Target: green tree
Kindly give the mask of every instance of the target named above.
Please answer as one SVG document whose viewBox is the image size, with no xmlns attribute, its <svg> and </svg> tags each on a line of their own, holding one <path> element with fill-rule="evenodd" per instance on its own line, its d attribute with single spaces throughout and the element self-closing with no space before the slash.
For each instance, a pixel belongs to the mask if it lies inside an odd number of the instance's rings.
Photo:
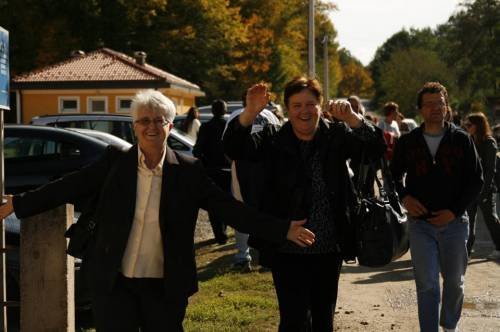
<svg viewBox="0 0 500 332">
<path fill-rule="evenodd" d="M 499 96 L 500 76 L 500 2 L 496 0 L 477 0 L 475 1 L 464 1 L 458 12 L 449 18 L 447 23 L 440 26 L 437 31 L 440 42 L 437 49 L 443 59 L 456 70 L 457 77 L 457 84 L 460 91 L 460 107 L 466 112 L 472 104 L 486 104 L 488 97 Z"/>
<path fill-rule="evenodd" d="M 392 36 L 378 48 L 372 61 L 369 66 L 372 75 L 371 76 L 374 82 L 374 87 L 375 93 L 373 101 L 376 106 L 380 106 L 386 98 L 388 91 L 381 86 L 382 74 L 382 68 L 390 59 L 395 52 L 406 50 L 413 48 L 417 48 L 429 50 L 434 50 L 438 42 L 438 41 L 432 30 L 427 28 L 421 30 L 413 28 L 409 30 L 403 29 Z"/>
<path fill-rule="evenodd" d="M 416 114 L 416 95 L 418 90 L 422 87 L 425 82 L 432 81 L 436 81 L 440 82 L 446 86 L 450 92 L 450 96 L 454 96 L 453 92 L 454 88 L 454 76 L 445 63 L 441 60 L 436 52 L 424 49 L 410 48 L 411 49 L 400 50 L 393 53 L 388 61 L 384 63 L 380 69 L 381 78 L 380 81 L 380 86 L 386 93 L 381 102 L 394 101 L 399 104 L 401 112 L 408 117 L 414 117 Z"/>
</svg>

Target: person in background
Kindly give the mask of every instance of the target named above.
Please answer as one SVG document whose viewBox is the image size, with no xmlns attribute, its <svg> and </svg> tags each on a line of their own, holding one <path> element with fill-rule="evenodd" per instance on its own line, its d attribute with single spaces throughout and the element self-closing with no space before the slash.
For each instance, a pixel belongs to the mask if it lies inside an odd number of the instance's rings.
<svg viewBox="0 0 500 332">
<path fill-rule="evenodd" d="M 448 106 L 448 93 L 444 86 L 436 82 L 427 82 L 417 94 L 417 105 L 423 121 L 421 126 L 404 135 L 397 141 L 391 165 L 391 169 L 399 196 L 410 217 L 409 224 L 410 247 L 416 285 L 419 323 L 421 331 L 430 332 L 437 332 L 440 326 L 447 332 L 456 331 L 461 314 L 464 297 L 464 284 L 468 258 L 466 245 L 469 230 L 467 208 L 478 198 L 483 182 L 482 171 L 479 159 L 471 137 L 461 129 L 444 120 Z M 440 273 L 443 280 L 442 298 L 440 292 Z"/>
<path fill-rule="evenodd" d="M 350 103 L 353 110 L 355 112 L 361 115 L 361 116 L 365 116 L 365 109 L 359 97 L 355 95 L 353 95 L 349 97 L 348 96 L 347 101 Z"/>
<path fill-rule="evenodd" d="M 378 126 L 383 132 L 385 141 L 386 141 L 387 148 L 384 158 L 389 162 L 392 160 L 393 152 L 396 141 L 401 136 L 399 128 L 396 120 L 398 116 L 399 112 L 399 106 L 394 102 L 388 102 L 383 106 L 384 112 L 384 120 L 378 122 Z"/>
<path fill-rule="evenodd" d="M 263 192 L 266 186 L 264 179 L 265 168 L 262 162 L 255 162 L 244 160 L 239 160 L 231 162 L 231 192 L 236 199 L 258 209 L 261 205 L 260 201 L 264 195 Z M 249 235 L 235 230 L 235 239 L 237 252 L 234 256 L 234 263 L 233 267 L 241 272 L 250 272 L 252 269 L 252 258 L 248 242 Z M 273 111 L 266 109 L 278 105 L 269 103 L 266 108 L 257 116 L 252 125 L 251 133 L 256 133 L 262 131 L 266 125 L 280 126 L 281 123 Z M 246 105 L 246 95 L 247 91 L 245 90 L 242 100 L 243 108 L 232 112 L 226 124 L 228 124 L 236 117 L 243 112 Z"/>
<path fill-rule="evenodd" d="M 87 197 L 98 197 L 94 215 L 96 227 L 83 261 L 82 274 L 90 290 L 95 323 L 98 332 L 149 332 L 164 331 L 181 332 L 189 297 L 198 291 L 194 248 L 194 233 L 199 208 L 216 210 L 223 221 L 242 231 L 262 236 L 280 246 L 288 239 L 300 246 L 310 246 L 314 241 L 314 234 L 301 226 L 305 221 L 287 221 L 263 215 L 237 201 L 219 188 L 209 179 L 199 161 L 173 151 L 167 145 L 167 139 L 173 124 L 175 109 L 173 102 L 158 91 L 147 90 L 137 93 L 131 104 L 134 130 L 138 143 L 126 151 L 110 149 L 97 162 L 37 189 L 14 196 L 7 196 L 7 203 L 0 206 L 0 219 L 14 212 L 21 219 L 52 209 L 65 203 L 73 203 Z"/>
<path fill-rule="evenodd" d="M 193 106 L 188 110 L 187 114 L 186 119 L 182 122 L 181 129 L 184 132 L 195 142 L 196 142 L 198 135 L 199 129 L 201 125 L 201 123 L 199 119 L 199 112 L 197 107 Z"/>
<path fill-rule="evenodd" d="M 327 122 L 321 116 L 323 97 L 320 83 L 315 79 L 297 77 L 286 84 L 284 94 L 284 104 L 287 109 L 289 121 L 280 128 L 268 125 L 260 132 L 252 133 L 252 125 L 257 117 L 265 108 L 269 100 L 269 93 L 265 84 L 257 84 L 248 89 L 245 110 L 230 122 L 223 138 L 226 154 L 234 160 L 262 161 L 266 167 L 266 187 L 262 194 L 260 210 L 275 216 L 300 216 L 307 219 L 308 226 L 315 234 L 315 244 L 306 251 L 295 245 L 275 246 L 264 240 L 251 235 L 249 241 L 250 245 L 259 250 L 260 264 L 271 269 L 279 305 L 280 315 L 279 331 L 333 331 L 333 313 L 335 309 L 340 271 L 343 259 L 352 259 L 355 251 L 355 241 L 352 225 L 349 221 L 349 202 L 353 199 L 346 162 L 353 153 L 358 153 L 364 147 L 369 157 L 381 157 L 385 148 L 381 134 L 358 114 L 354 112 L 347 101 L 328 102 L 328 109 L 337 122 Z"/>
<path fill-rule="evenodd" d="M 389 132 L 393 134 L 394 138 L 396 139 L 400 137 L 399 127 L 396 121 L 399 113 L 399 105 L 394 102 L 387 102 L 383 107 L 384 113 L 384 117 L 383 121 L 379 121 L 378 126 L 380 128 L 385 132 Z"/>
<path fill-rule="evenodd" d="M 494 181 L 495 177 L 497 155 L 497 143 L 492 133 L 488 120 L 483 113 L 474 113 L 467 116 L 464 125 L 467 131 L 472 137 L 476 146 L 483 170 L 484 184 L 481 192 L 477 200 L 468 208 L 469 220 L 469 237 L 467 243 L 467 249 L 470 258 L 472 252 L 476 235 L 476 220 L 478 207 L 482 210 L 483 217 L 495 246 L 495 250 L 487 257 L 493 259 L 500 259 L 500 222 L 496 210 L 496 193 L 497 189 Z"/>
<path fill-rule="evenodd" d="M 227 111 L 227 105 L 225 101 L 218 99 L 212 103 L 212 108 L 213 118 L 201 125 L 196 143 L 193 149 L 193 155 L 200 159 L 210 178 L 223 190 L 230 193 L 230 183 L 231 179 L 230 172 L 230 161 L 225 157 L 222 141 L 222 136 L 226 123 L 224 116 Z M 216 242 L 221 245 L 227 243 L 226 226 L 220 220 L 216 211 L 212 211 L 208 210 L 209 218 Z"/>
</svg>

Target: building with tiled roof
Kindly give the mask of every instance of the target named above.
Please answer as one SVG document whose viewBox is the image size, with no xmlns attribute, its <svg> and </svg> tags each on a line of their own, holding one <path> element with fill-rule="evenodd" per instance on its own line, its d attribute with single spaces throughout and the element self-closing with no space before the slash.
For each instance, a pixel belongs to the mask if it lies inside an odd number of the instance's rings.
<svg viewBox="0 0 500 332">
<path fill-rule="evenodd" d="M 178 113 L 185 113 L 191 106 L 195 105 L 195 98 L 205 95 L 198 85 L 193 83 L 146 63 L 146 52 L 135 52 L 134 58 L 107 48 L 103 48 L 87 54 L 81 51 L 74 52 L 68 60 L 13 77 L 11 81 L 11 91 L 15 93 L 14 102 L 17 113 L 17 122 L 29 123 L 33 116 L 66 113 L 70 114 L 81 113 L 105 113 L 130 114 L 130 102 L 134 94 L 140 90 L 150 88 L 158 90 L 173 100 L 176 105 Z"/>
</svg>

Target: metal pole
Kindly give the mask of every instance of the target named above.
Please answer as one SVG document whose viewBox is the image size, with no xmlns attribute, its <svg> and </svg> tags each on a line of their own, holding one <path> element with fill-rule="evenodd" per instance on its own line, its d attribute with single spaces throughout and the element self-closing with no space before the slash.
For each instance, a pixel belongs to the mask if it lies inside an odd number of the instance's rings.
<svg viewBox="0 0 500 332">
<path fill-rule="evenodd" d="M 315 59 L 314 28 L 314 10 L 315 0 L 309 0 L 308 23 L 308 73 L 309 77 L 315 77 Z"/>
<path fill-rule="evenodd" d="M 4 204 L 4 129 L 4 111 L 10 109 L 9 94 L 9 42 L 8 31 L 0 27 L 0 200 L 1 204 Z M 2 331 L 7 331 L 7 323 L 6 292 L 6 262 L 5 249 L 6 245 L 5 240 L 5 226 L 3 220 L 0 220 L 0 247 L 2 251 L 0 255 L 0 300 L 2 304 L 0 315 L 0 322 Z"/>
<path fill-rule="evenodd" d="M 324 70 L 323 69 L 324 75 L 323 82 L 324 86 L 324 90 L 323 92 L 325 100 L 328 101 L 329 99 L 329 71 L 328 52 L 328 48 L 329 38 L 327 34 L 326 33 L 322 41 L 323 44 Z"/>
</svg>

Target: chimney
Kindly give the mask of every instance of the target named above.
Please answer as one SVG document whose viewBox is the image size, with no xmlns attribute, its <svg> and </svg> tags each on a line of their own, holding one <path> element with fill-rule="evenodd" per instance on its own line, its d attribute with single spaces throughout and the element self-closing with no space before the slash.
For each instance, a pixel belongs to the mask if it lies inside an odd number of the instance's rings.
<svg viewBox="0 0 500 332">
<path fill-rule="evenodd" d="M 146 59 L 147 55 L 146 52 L 142 51 L 136 51 L 138 52 L 134 52 L 134 57 L 138 65 L 145 65 L 146 63 Z"/>
<path fill-rule="evenodd" d="M 81 50 L 73 50 L 70 55 L 72 59 L 73 58 L 77 58 L 85 56 L 85 52 Z"/>
</svg>

